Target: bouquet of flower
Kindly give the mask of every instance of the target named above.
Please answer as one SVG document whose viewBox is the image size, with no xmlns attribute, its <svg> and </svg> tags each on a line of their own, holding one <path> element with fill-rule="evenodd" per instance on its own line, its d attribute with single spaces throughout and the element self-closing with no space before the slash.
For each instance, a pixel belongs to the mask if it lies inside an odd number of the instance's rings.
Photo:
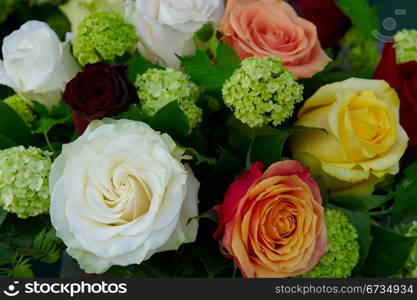
<svg viewBox="0 0 417 300">
<path fill-rule="evenodd" d="M 365 1 L 351 0 L 112 0 L 70 0 L 59 7 L 70 22 L 65 37 L 48 22 L 29 20 L 4 38 L 0 63 L 0 83 L 9 94 L 0 103 L 0 275 L 7 277 L 31 277 L 48 264 L 57 264 L 62 254 L 72 257 L 85 272 L 115 277 L 331 277 L 417 277 L 417 132 L 415 124 L 417 113 L 417 30 L 402 30 L 386 43 L 381 56 L 371 30 L 379 25 L 375 10 Z M 15 0 L 2 1 L 1 22 L 14 7 Z"/>
</svg>

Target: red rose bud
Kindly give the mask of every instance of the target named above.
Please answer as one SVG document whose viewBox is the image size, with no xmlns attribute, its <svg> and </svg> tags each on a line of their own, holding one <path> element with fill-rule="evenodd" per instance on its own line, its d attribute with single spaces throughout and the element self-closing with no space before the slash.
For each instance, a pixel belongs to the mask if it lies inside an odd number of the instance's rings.
<svg viewBox="0 0 417 300">
<path fill-rule="evenodd" d="M 393 41 L 385 44 L 381 60 L 373 76 L 374 79 L 382 79 L 388 82 L 397 92 L 401 100 L 400 111 L 400 122 L 406 131 L 409 137 L 409 149 L 413 152 L 417 153 L 417 132 L 416 128 L 417 108 L 417 61 L 412 61 L 400 64 L 396 64 L 396 52 Z"/>
<path fill-rule="evenodd" d="M 88 125 L 92 120 L 115 116 L 128 109 L 131 104 L 139 102 L 136 90 L 134 86 L 130 81 L 128 77 L 128 66 L 120 64 L 112 66 L 109 66 L 103 63 L 98 63 L 87 65 L 84 71 L 77 74 L 66 86 L 64 94 L 64 102 L 73 109 L 73 120 L 77 131 L 82 134 Z"/>
<path fill-rule="evenodd" d="M 335 46 L 339 41 L 351 27 L 351 20 L 339 9 L 334 0 L 290 0 L 289 3 L 294 7 L 298 14 L 300 16 L 310 21 L 316 25 L 320 42 L 323 48 Z"/>
</svg>

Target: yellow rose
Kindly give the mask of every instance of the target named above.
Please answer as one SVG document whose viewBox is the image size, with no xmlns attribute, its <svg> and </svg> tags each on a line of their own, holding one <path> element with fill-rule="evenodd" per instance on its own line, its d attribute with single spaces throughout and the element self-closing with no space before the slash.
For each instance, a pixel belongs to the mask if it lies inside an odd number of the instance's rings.
<svg viewBox="0 0 417 300">
<path fill-rule="evenodd" d="M 299 113 L 296 125 L 322 128 L 326 129 L 327 133 L 318 130 L 297 132 L 291 139 L 291 150 L 294 158 L 311 167 L 313 173 L 321 174 L 327 186 L 333 193 L 354 194 L 364 194 L 371 193 L 375 184 L 381 181 L 388 174 L 396 174 L 399 170 L 399 161 L 407 148 L 408 136 L 399 123 L 399 109 L 400 101 L 395 91 L 384 80 L 371 80 L 352 78 L 347 80 L 323 86 L 310 98 L 306 101 Z"/>
</svg>

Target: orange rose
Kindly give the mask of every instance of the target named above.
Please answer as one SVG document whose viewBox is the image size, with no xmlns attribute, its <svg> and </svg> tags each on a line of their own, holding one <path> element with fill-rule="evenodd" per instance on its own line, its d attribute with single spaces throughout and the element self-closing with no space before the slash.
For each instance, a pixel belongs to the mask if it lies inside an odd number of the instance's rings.
<svg viewBox="0 0 417 300">
<path fill-rule="evenodd" d="M 219 228 L 215 235 L 216 238 L 222 237 L 222 244 L 236 263 L 245 277 L 268 277 L 277 278 L 294 276 L 305 273 L 314 267 L 322 256 L 327 250 L 327 238 L 323 215 L 322 202 L 318 186 L 311 177 L 308 170 L 303 168 L 297 161 L 282 161 L 274 164 L 262 175 L 263 163 L 254 163 L 250 170 L 237 178 L 228 189 L 223 203 L 215 209 L 219 210 L 220 220 Z"/>
<path fill-rule="evenodd" d="M 312 23 L 298 16 L 292 7 L 285 2 L 280 0 L 229 0 L 220 26 L 220 30 L 223 34 L 225 38 L 225 42 L 231 45 L 238 54 L 242 60 L 248 57 L 256 57 L 275 56 L 281 59 L 286 67 L 298 78 L 310 78 L 316 73 L 322 70 L 331 60 L 322 49 L 319 42 L 315 25 Z"/>
</svg>

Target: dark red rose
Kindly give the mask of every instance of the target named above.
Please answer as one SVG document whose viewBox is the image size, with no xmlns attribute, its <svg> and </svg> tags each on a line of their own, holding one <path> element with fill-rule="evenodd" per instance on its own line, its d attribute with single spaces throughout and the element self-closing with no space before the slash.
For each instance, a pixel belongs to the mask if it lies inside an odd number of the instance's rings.
<svg viewBox="0 0 417 300">
<path fill-rule="evenodd" d="M 112 66 L 109 66 L 103 63 L 97 63 L 86 66 L 85 70 L 77 74 L 66 86 L 64 94 L 64 102 L 73 109 L 73 118 L 76 129 L 80 134 L 84 132 L 90 121 L 107 117 L 115 116 L 128 109 L 130 105 L 139 101 L 135 87 L 130 81 L 128 77 L 128 66 L 120 64 Z"/>
<path fill-rule="evenodd" d="M 297 11 L 298 15 L 310 21 L 316 25 L 319 39 L 322 46 L 324 48 L 335 46 L 339 41 L 351 27 L 351 20 L 339 9 L 334 0 L 290 0 L 289 2 L 294 8 Z"/>
<path fill-rule="evenodd" d="M 406 131 L 410 139 L 409 144 L 409 149 L 416 153 L 417 151 L 417 92 L 417 61 L 412 61 L 400 64 L 396 64 L 396 52 L 393 41 L 385 44 L 381 60 L 373 76 L 374 79 L 382 79 L 388 82 L 397 92 L 401 100 L 400 113 L 400 122 Z"/>
</svg>

